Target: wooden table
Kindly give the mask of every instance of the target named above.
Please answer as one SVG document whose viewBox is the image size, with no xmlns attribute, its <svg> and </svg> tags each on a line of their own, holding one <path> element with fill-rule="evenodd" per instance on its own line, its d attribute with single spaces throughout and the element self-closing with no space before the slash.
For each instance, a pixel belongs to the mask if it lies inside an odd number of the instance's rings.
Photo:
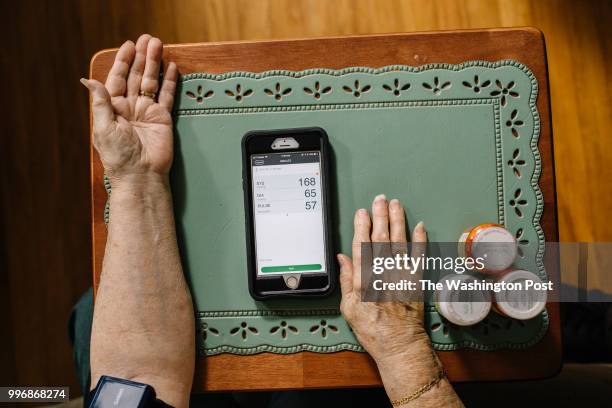
<svg viewBox="0 0 612 408">
<path fill-rule="evenodd" d="M 532 28 L 457 31 L 251 42 L 234 42 L 170 45 L 165 46 L 164 60 L 176 62 L 182 74 L 194 72 L 261 71 L 276 69 L 299 70 L 322 67 L 337 69 L 349 66 L 363 66 L 376 67 L 395 64 L 420 65 L 431 63 L 458 63 L 469 60 L 488 60 L 515 59 L 527 65 L 536 76 L 539 86 L 537 106 L 541 117 L 541 131 L 539 145 L 542 161 L 540 184 L 545 204 L 541 222 L 547 241 L 558 241 L 553 152 L 545 42 L 542 33 Z M 249 356 L 225 354 L 199 359 L 196 370 L 195 389 L 208 391 L 373 386 L 381 384 L 375 365 L 367 354 L 345 351 L 331 354 L 304 352 L 286 355 L 265 353 Z M 538 344 L 524 351 L 505 350 L 484 352 L 467 349 L 438 353 L 452 382 L 543 378 L 554 375 L 561 369 L 561 341 L 559 303 L 549 303 L 550 324 L 548 332 Z M 107 233 L 103 218 L 106 195 L 103 185 L 103 167 L 92 146 L 91 161 L 92 168 L 93 266 L 94 288 L 98 284 Z M 91 60 L 91 78 L 104 81 L 114 58 L 116 49 L 99 51 Z M 558 258 L 547 256 L 546 265 L 549 274 L 558 274 Z"/>
</svg>

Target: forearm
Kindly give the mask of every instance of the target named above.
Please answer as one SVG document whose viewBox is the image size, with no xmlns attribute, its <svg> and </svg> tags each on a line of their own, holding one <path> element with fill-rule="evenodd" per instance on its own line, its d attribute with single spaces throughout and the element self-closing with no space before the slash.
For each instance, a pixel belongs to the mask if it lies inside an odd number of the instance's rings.
<svg viewBox="0 0 612 408">
<path fill-rule="evenodd" d="M 439 374 L 441 367 L 439 362 L 434 355 L 428 340 L 410 344 L 402 356 L 396 356 L 385 361 L 377 361 L 380 374 L 387 394 L 391 401 L 396 401 L 412 395 L 435 378 Z M 464 407 L 447 378 L 443 377 L 439 382 L 413 400 L 397 406 L 404 408 L 413 407 Z"/>
<path fill-rule="evenodd" d="M 114 183 L 110 201 L 110 218 L 106 248 L 99 288 L 97 293 L 92 334 L 91 362 L 93 387 L 100 375 L 114 375 L 150 384 L 155 388 L 160 398 L 173 405 L 186 405 L 191 385 L 195 355 L 195 333 L 193 307 L 182 269 L 177 245 L 170 190 L 167 177 L 151 176 L 145 179 L 125 180 Z"/>
</svg>

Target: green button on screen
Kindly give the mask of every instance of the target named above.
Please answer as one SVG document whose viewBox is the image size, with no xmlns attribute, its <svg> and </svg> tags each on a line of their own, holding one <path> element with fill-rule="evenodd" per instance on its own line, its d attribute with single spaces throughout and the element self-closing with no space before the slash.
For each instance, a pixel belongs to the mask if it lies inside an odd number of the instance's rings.
<svg viewBox="0 0 612 408">
<path fill-rule="evenodd" d="M 261 270 L 262 273 L 288 272 L 293 272 L 314 271 L 318 271 L 322 269 L 322 266 L 319 264 L 305 264 L 303 265 L 292 265 L 280 266 L 262 267 Z"/>
</svg>

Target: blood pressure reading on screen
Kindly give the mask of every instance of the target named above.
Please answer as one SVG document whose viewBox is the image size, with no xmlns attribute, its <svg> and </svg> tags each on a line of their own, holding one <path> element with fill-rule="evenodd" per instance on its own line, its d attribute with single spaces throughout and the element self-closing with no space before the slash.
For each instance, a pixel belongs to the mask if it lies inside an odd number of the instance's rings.
<svg viewBox="0 0 612 408">
<path fill-rule="evenodd" d="M 324 270 L 325 248 L 323 214 L 322 208 L 323 202 L 321 183 L 321 157 L 318 151 L 259 154 L 251 155 L 253 207 L 254 213 L 257 266 L 258 274 L 320 272 Z"/>
<path fill-rule="evenodd" d="M 317 177 L 305 177 L 303 178 L 299 178 L 298 180 L 300 187 L 305 187 L 304 191 L 305 203 L 305 210 L 309 211 L 312 210 L 314 211 L 317 207 L 317 198 L 318 194 L 317 189 Z"/>
</svg>

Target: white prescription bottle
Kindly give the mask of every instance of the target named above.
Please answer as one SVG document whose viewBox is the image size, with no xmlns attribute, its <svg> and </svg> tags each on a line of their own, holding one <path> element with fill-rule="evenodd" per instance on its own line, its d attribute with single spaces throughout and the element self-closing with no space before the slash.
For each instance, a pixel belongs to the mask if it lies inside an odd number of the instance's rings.
<svg viewBox="0 0 612 408">
<path fill-rule="evenodd" d="M 443 285 L 441 290 L 436 290 L 434 294 L 434 304 L 438 312 L 449 321 L 454 324 L 461 326 L 471 326 L 481 321 L 486 318 L 490 311 L 492 306 L 490 292 L 486 291 L 475 290 L 465 291 L 452 289 L 448 282 L 454 280 L 460 283 L 468 283 L 472 281 L 477 281 L 474 277 L 462 274 L 452 274 L 442 278 L 437 282 Z"/>
<path fill-rule="evenodd" d="M 521 289 L 509 289 L 501 292 L 493 293 L 493 310 L 499 314 L 519 320 L 527 320 L 535 317 L 541 313 L 545 309 L 547 297 L 547 292 L 543 290 L 537 290 L 536 287 L 542 285 L 541 279 L 533 273 L 525 270 L 513 270 L 503 273 L 497 277 L 496 282 L 504 282 L 507 284 L 520 285 Z M 526 286 L 526 281 L 531 281 L 535 284 L 528 289 Z"/>
<path fill-rule="evenodd" d="M 495 274 L 508 269 L 513 263 L 517 255 L 517 243 L 515 237 L 501 225 L 492 223 L 487 223 L 476 226 L 465 231 L 460 237 L 458 241 L 458 256 L 463 257 L 472 258 L 485 266 L 481 269 L 478 269 L 478 272 Z"/>
</svg>

